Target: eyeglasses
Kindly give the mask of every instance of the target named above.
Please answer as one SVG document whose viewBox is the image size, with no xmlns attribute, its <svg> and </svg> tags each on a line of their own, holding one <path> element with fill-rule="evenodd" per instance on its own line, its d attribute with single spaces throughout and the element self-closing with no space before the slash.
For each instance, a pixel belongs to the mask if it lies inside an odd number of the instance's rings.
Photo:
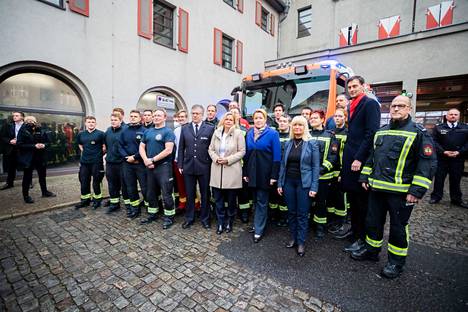
<svg viewBox="0 0 468 312">
<path fill-rule="evenodd" d="M 406 105 L 400 104 L 392 104 L 391 106 L 390 104 L 390 109 L 403 109 L 410 106 Z"/>
</svg>

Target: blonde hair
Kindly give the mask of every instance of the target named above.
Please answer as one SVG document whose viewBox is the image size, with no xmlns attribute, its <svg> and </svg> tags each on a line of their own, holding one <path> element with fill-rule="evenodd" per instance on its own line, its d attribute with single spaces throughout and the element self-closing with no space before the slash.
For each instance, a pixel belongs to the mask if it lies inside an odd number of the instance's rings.
<svg viewBox="0 0 468 312">
<path fill-rule="evenodd" d="M 23 121 L 25 123 L 33 122 L 35 125 L 37 122 L 37 121 L 35 117 L 33 116 L 26 116 Z"/>
<path fill-rule="evenodd" d="M 290 139 L 294 139 L 293 126 L 297 124 L 302 125 L 304 128 L 304 132 L 302 136 L 303 141 L 307 141 L 311 139 L 311 136 L 309 132 L 308 122 L 307 121 L 304 117 L 299 115 L 300 116 L 295 116 L 292 120 L 290 126 L 290 133 L 289 135 Z"/>
<path fill-rule="evenodd" d="M 224 123 L 227 116 L 232 116 L 234 121 L 234 126 L 235 128 L 239 128 L 239 117 L 234 114 L 233 113 L 229 111 L 224 114 L 218 124 L 218 129 L 220 129 L 224 127 Z"/>
<path fill-rule="evenodd" d="M 259 113 L 263 115 L 264 119 L 267 120 L 267 112 L 263 109 L 256 109 L 252 115 L 253 118 L 255 115 L 255 114 Z"/>
<path fill-rule="evenodd" d="M 346 109 L 338 108 L 335 110 L 335 114 L 338 111 L 342 112 L 344 116 L 344 126 L 347 126 L 348 124 L 348 114 Z"/>
</svg>

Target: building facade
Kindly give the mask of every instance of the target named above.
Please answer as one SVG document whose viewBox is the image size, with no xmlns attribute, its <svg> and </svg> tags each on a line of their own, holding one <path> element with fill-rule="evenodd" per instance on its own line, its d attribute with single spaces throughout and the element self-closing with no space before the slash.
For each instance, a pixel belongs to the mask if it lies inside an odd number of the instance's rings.
<svg viewBox="0 0 468 312">
<path fill-rule="evenodd" d="M 390 1 L 378 0 L 295 0 L 289 2 L 288 12 L 280 17 L 279 55 L 277 59 L 265 62 L 266 69 L 275 68 L 278 64 L 291 62 L 296 65 L 311 63 L 322 60 L 333 59 L 351 67 L 355 73 L 364 76 L 382 103 L 382 123 L 388 122 L 388 105 L 393 97 L 405 91 L 411 93 L 417 120 L 430 126 L 442 120 L 443 113 L 450 108 L 455 107 L 461 110 L 463 118 L 467 119 L 468 86 L 468 1 L 414 0 L 415 1 L 401 0 Z"/>
</svg>

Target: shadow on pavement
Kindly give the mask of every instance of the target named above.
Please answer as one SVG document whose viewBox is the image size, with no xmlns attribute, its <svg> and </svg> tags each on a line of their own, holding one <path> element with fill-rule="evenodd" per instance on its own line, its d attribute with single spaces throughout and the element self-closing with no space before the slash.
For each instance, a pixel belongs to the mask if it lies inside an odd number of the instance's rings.
<svg viewBox="0 0 468 312">
<path fill-rule="evenodd" d="M 334 240 L 328 237 L 321 244 L 309 239 L 305 257 L 301 258 L 296 255 L 295 250 L 289 250 L 284 247 L 289 235 L 285 229 L 271 228 L 264 239 L 256 245 L 252 241 L 251 234 L 245 232 L 231 241 L 222 243 L 217 250 L 226 257 L 256 272 L 270 276 L 292 287 L 301 289 L 313 296 L 337 305 L 346 311 L 468 311 L 468 256 L 447 252 L 410 242 L 410 249 L 405 272 L 398 280 L 387 280 L 380 277 L 379 273 L 387 259 L 386 251 L 381 253 L 381 259 L 379 263 L 353 261 L 342 249 L 346 242 Z"/>
</svg>

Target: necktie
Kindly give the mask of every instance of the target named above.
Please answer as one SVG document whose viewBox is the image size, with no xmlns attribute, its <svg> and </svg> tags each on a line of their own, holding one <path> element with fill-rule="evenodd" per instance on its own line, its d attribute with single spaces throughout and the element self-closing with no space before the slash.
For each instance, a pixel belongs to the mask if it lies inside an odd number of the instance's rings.
<svg viewBox="0 0 468 312">
<path fill-rule="evenodd" d="M 451 123 L 451 127 L 452 129 L 455 128 L 455 123 Z"/>
<path fill-rule="evenodd" d="M 195 134 L 197 137 L 198 133 L 198 124 L 195 124 Z"/>
</svg>

